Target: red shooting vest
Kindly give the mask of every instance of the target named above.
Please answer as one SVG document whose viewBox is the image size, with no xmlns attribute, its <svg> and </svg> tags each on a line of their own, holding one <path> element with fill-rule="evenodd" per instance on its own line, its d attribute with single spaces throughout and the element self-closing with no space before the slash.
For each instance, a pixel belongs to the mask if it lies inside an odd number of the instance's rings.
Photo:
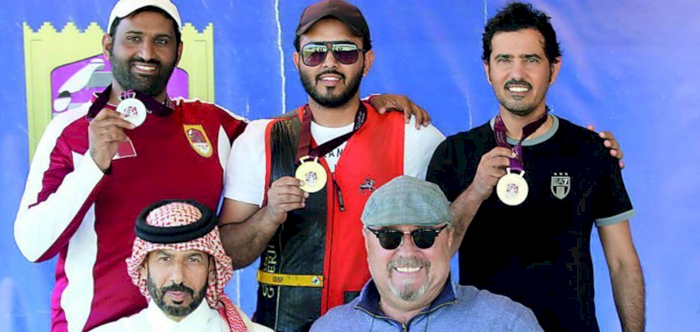
<svg viewBox="0 0 700 332">
<path fill-rule="evenodd" d="M 366 202 L 372 192 L 395 177 L 404 174 L 404 136 L 405 126 L 403 114 L 397 112 L 381 115 L 366 102 L 367 119 L 360 129 L 348 140 L 332 176 L 324 158 L 318 158 L 329 175 L 325 189 L 310 195 L 306 202 L 306 207 L 289 213 L 287 219 L 270 241 L 261 258 L 260 271 L 266 272 L 267 278 L 259 278 L 258 301 L 255 320 L 278 331 L 294 331 L 308 329 L 314 320 L 331 308 L 348 302 L 358 295 L 362 287 L 370 279 L 360 217 Z M 283 176 L 294 176 L 298 141 L 304 106 L 285 116 L 271 122 L 266 129 L 266 170 L 267 178 L 266 189 L 273 182 Z M 290 286 L 288 282 L 275 282 L 283 280 L 293 280 L 297 276 L 311 280 L 312 286 Z"/>
</svg>

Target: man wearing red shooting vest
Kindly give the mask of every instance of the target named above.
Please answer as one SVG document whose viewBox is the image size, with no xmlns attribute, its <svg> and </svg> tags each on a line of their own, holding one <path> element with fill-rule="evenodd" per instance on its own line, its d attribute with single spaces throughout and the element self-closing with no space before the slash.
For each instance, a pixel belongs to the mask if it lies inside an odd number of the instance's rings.
<svg viewBox="0 0 700 332">
<path fill-rule="evenodd" d="M 444 136 L 432 126 L 419 130 L 414 128 L 413 123 L 405 124 L 400 113 L 381 115 L 370 105 L 359 100 L 360 79 L 369 72 L 374 57 L 369 37 L 369 28 L 358 8 L 342 1 L 323 1 L 308 7 L 304 12 L 296 33 L 294 61 L 309 97 L 308 104 L 278 119 L 252 122 L 233 146 L 227 169 L 224 194 L 226 198 L 222 212 L 222 240 L 236 267 L 246 266 L 261 256 L 257 309 L 254 320 L 276 330 L 287 331 L 306 330 L 315 319 L 332 307 L 348 302 L 357 295 L 369 277 L 359 217 L 366 201 L 374 190 L 395 177 L 404 174 L 424 178 L 430 156 Z"/>
</svg>

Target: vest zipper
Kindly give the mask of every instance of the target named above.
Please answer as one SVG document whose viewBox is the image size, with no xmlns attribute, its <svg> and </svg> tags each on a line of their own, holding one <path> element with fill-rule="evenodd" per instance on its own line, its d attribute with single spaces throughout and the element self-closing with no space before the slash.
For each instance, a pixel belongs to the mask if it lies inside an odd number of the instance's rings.
<svg viewBox="0 0 700 332">
<path fill-rule="evenodd" d="M 341 212 L 345 211 L 345 208 L 341 190 L 334 177 L 333 179 L 333 183 L 336 190 L 339 205 L 340 209 Z"/>
</svg>

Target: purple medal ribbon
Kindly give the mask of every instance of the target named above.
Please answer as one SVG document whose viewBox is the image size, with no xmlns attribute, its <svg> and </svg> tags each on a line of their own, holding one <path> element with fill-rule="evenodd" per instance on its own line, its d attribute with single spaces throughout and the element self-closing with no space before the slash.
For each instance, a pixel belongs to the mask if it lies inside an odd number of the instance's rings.
<svg viewBox="0 0 700 332">
<path fill-rule="evenodd" d="M 153 98 L 139 91 L 133 90 L 128 90 L 121 93 L 121 99 L 134 98 L 134 97 L 143 102 L 147 109 L 148 110 L 160 116 L 164 116 L 173 112 L 173 105 L 169 98 L 166 98 L 164 103 L 159 102 Z M 109 85 L 104 91 L 100 93 L 96 100 L 91 105 L 88 112 L 88 118 L 92 119 L 106 106 L 112 89 L 112 85 Z"/>
<path fill-rule="evenodd" d="M 522 130 L 522 134 L 521 138 L 515 146 L 511 147 L 507 140 L 506 127 L 500 115 L 497 115 L 494 125 L 494 130 L 496 141 L 498 146 L 510 149 L 515 153 L 516 157 L 514 158 L 509 158 L 511 170 L 523 171 L 522 144 L 523 141 L 537 130 L 546 122 L 549 110 L 548 106 L 543 115 L 533 122 L 526 125 Z"/>
</svg>

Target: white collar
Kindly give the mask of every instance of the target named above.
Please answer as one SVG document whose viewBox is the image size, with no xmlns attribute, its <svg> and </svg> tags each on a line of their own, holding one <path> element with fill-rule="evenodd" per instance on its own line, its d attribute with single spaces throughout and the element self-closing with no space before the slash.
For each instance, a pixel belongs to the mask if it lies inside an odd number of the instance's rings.
<svg viewBox="0 0 700 332">
<path fill-rule="evenodd" d="M 227 322 L 221 316 L 217 310 L 209 308 L 207 301 L 203 299 L 199 306 L 191 313 L 184 318 L 179 322 L 174 321 L 166 316 L 153 300 L 150 301 L 147 310 L 147 319 L 151 327 L 158 327 L 158 331 L 209 331 L 208 328 L 223 325 L 228 326 Z"/>
</svg>

